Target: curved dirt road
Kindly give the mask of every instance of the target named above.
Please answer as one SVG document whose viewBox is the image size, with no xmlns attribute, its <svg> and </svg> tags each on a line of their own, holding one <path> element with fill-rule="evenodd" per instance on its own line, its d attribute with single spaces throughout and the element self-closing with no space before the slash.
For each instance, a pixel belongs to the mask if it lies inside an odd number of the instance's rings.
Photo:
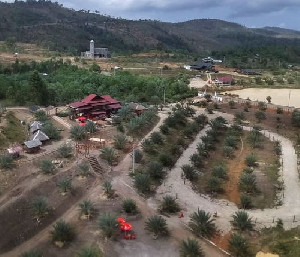
<svg viewBox="0 0 300 257">
<path fill-rule="evenodd" d="M 226 200 L 212 199 L 206 195 L 200 195 L 193 190 L 190 183 L 187 180 L 185 184 L 181 178 L 181 166 L 190 162 L 189 159 L 192 154 L 196 151 L 196 146 L 201 141 L 200 137 L 205 134 L 207 127 L 200 132 L 196 139 L 184 152 L 177 162 L 174 168 L 169 173 L 167 178 L 157 191 L 157 198 L 160 199 L 166 194 L 177 196 L 180 203 L 186 210 L 184 221 L 188 223 L 188 216 L 199 208 L 212 213 L 217 212 L 218 216 L 216 223 L 223 233 L 229 232 L 231 228 L 230 223 L 231 217 L 238 209 L 236 205 Z M 284 192 L 283 205 L 277 208 L 261 210 L 250 210 L 249 213 L 257 223 L 258 227 L 272 226 L 274 219 L 275 221 L 279 218 L 283 219 L 285 228 L 297 226 L 297 222 L 293 222 L 295 214 L 295 221 L 297 221 L 297 215 L 300 219 L 300 199 L 296 196 L 300 196 L 300 187 L 297 166 L 297 157 L 293 145 L 291 141 L 275 133 L 263 130 L 262 133 L 263 133 L 270 137 L 270 140 L 277 140 L 281 142 L 282 146 L 282 158 L 283 162 L 282 169 L 282 177 L 285 187 Z M 232 116 L 227 114 L 217 113 L 215 115 L 209 117 L 222 116 L 228 120 L 232 120 Z M 244 127 L 245 130 L 250 130 L 250 127 Z"/>
</svg>

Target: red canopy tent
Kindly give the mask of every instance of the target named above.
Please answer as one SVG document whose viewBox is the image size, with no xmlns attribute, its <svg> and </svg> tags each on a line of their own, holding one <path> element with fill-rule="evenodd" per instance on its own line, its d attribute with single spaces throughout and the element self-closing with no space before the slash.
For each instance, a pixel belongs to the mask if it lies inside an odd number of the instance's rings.
<svg viewBox="0 0 300 257">
<path fill-rule="evenodd" d="M 77 119 L 80 121 L 84 121 L 88 119 L 87 118 L 83 116 L 81 116 Z"/>
</svg>

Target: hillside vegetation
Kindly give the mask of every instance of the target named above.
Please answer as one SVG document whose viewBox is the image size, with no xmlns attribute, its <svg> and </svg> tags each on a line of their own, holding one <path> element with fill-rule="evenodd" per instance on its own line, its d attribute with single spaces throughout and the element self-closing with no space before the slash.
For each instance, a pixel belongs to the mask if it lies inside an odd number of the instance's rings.
<svg viewBox="0 0 300 257">
<path fill-rule="evenodd" d="M 76 54 L 87 49 L 89 45 L 88 41 L 93 38 L 96 42 L 96 46 L 108 47 L 115 52 L 135 52 L 153 49 L 177 51 L 188 53 L 208 53 L 212 50 L 219 50 L 242 46 L 246 47 L 273 46 L 283 46 L 290 51 L 292 56 L 299 54 L 300 35 L 297 31 L 274 28 L 250 29 L 234 23 L 211 19 L 203 19 L 177 23 L 171 23 L 149 20 L 140 20 L 136 21 L 114 18 L 96 13 L 82 10 L 78 11 L 66 8 L 61 5 L 47 1 L 28 1 L 27 2 L 17 1 L 13 3 L 0 3 L 0 40 L 13 39 L 18 42 L 39 43 L 52 49 Z"/>
</svg>

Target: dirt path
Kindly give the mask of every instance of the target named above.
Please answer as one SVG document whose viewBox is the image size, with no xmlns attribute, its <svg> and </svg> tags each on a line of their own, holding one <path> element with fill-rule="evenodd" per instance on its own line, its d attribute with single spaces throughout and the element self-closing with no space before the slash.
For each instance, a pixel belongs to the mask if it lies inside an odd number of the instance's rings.
<svg viewBox="0 0 300 257">
<path fill-rule="evenodd" d="M 179 256 L 178 247 L 178 241 L 194 236 L 187 230 L 183 219 L 178 219 L 176 215 L 175 217 L 167 218 L 168 225 L 172 232 L 172 236 L 176 238 L 175 243 L 176 246 L 172 247 L 174 244 L 174 240 L 165 244 L 159 244 L 159 246 L 149 247 L 149 242 L 138 242 L 138 245 L 134 246 L 134 250 L 137 247 L 140 249 L 136 254 L 131 247 L 127 247 L 127 242 L 122 249 L 122 257 L 139 257 L 143 256 L 148 257 L 156 256 L 169 257 L 175 257 Z M 135 200 L 144 217 L 148 217 L 156 213 L 159 202 L 156 198 L 145 199 L 138 195 L 133 187 L 132 178 L 128 174 L 128 170 L 130 170 L 132 162 L 131 156 L 127 155 L 119 165 L 114 170 L 119 172 L 121 176 L 116 176 L 113 180 L 113 187 L 117 189 L 118 194 L 121 194 L 123 198 L 129 197 Z M 208 243 L 198 240 L 207 256 L 214 257 L 224 257 L 225 255 Z M 168 115 L 167 114 L 167 110 L 160 114 L 160 121 L 153 129 L 153 130 L 146 135 L 145 138 L 149 137 L 152 132 L 158 131 L 160 126 Z M 158 242 L 154 243 L 158 245 Z"/>
<path fill-rule="evenodd" d="M 217 212 L 218 216 L 216 223 L 223 233 L 229 232 L 231 228 L 230 223 L 231 217 L 238 209 L 236 205 L 226 200 L 211 199 L 208 195 L 200 195 L 193 190 L 191 184 L 188 182 L 184 183 L 181 177 L 181 166 L 190 162 L 189 159 L 190 155 L 196 151 L 196 147 L 199 142 L 201 142 L 200 136 L 204 135 L 208 127 L 201 131 L 194 142 L 189 146 L 178 160 L 174 168 L 170 171 L 168 176 L 164 183 L 157 189 L 157 200 L 161 199 L 163 195 L 168 194 L 175 196 L 177 196 L 180 203 L 185 208 L 186 212 L 185 218 L 183 220 L 188 223 L 188 215 L 199 208 L 212 213 Z M 282 157 L 283 161 L 282 172 L 282 176 L 285 186 L 283 202 L 283 206 L 274 209 L 256 210 L 249 211 L 249 213 L 254 219 L 258 227 L 263 227 L 272 225 L 273 221 L 279 218 L 283 219 L 285 228 L 294 227 L 298 225 L 297 222 L 293 222 L 295 214 L 295 221 L 300 220 L 300 199 L 294 196 L 300 196 L 300 190 L 298 173 L 297 168 L 297 157 L 291 141 L 275 133 L 265 131 L 261 131 L 271 138 L 269 140 L 279 140 L 282 144 Z M 215 113 L 214 116 L 221 116 L 232 121 L 233 116 L 231 115 L 220 113 Z M 243 128 L 248 130 L 251 128 Z"/>
<path fill-rule="evenodd" d="M 190 81 L 189 87 L 192 88 L 201 89 L 206 85 L 206 81 L 201 78 L 197 78 L 199 77 L 195 78 L 192 78 Z M 202 76 L 204 77 L 203 78 L 207 79 L 206 78 L 206 74 Z"/>
</svg>

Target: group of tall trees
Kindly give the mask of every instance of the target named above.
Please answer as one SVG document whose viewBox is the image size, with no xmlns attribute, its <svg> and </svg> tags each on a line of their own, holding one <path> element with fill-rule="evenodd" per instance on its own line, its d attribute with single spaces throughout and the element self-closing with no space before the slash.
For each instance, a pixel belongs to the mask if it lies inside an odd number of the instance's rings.
<svg viewBox="0 0 300 257">
<path fill-rule="evenodd" d="M 197 93 L 188 87 L 188 76 L 180 74 L 176 77 L 168 78 L 164 78 L 153 76 L 141 76 L 130 74 L 129 72 L 119 71 L 113 76 L 102 75 L 98 72 L 79 68 L 61 60 L 51 60 L 39 63 L 21 64 L 18 61 L 9 67 L 0 68 L 0 81 L 1 85 L 0 92 L 0 99 L 6 99 L 15 104 L 23 105 L 27 104 L 52 105 L 64 104 L 81 99 L 90 93 L 109 94 L 123 101 L 130 101 L 145 102 L 153 104 L 158 104 L 162 102 L 165 93 L 167 100 L 176 101 L 193 96 Z"/>
</svg>

